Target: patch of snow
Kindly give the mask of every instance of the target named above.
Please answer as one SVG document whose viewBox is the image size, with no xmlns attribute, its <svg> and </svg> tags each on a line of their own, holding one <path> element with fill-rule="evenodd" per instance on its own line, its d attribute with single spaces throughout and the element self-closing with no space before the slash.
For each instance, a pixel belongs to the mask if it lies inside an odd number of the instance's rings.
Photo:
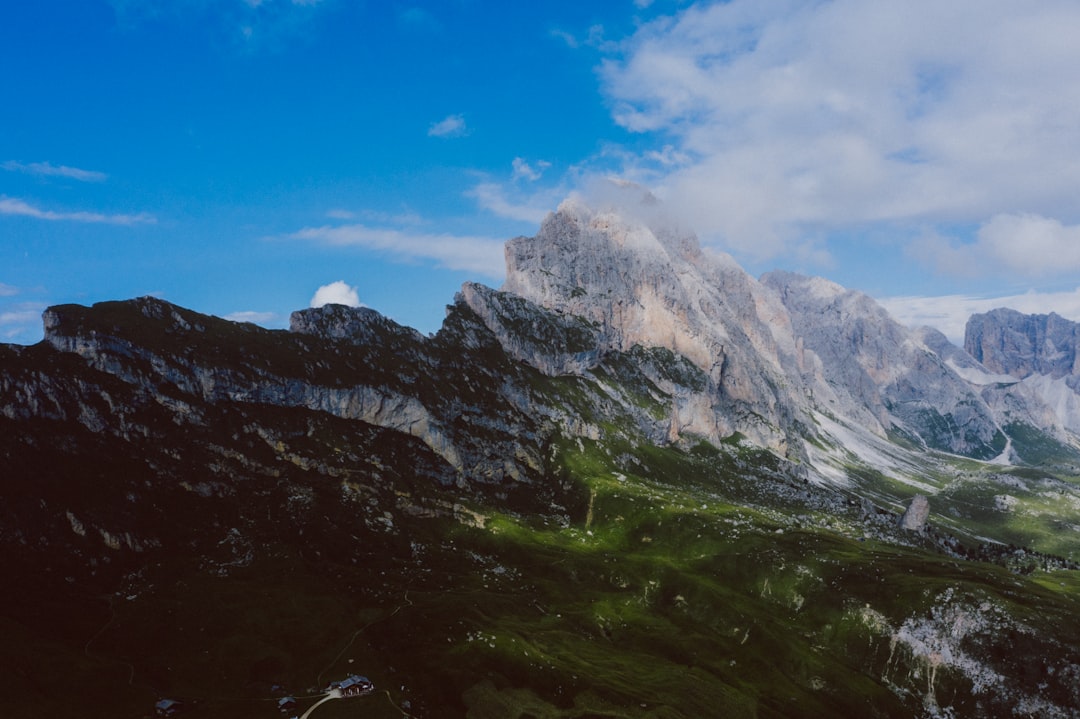
<svg viewBox="0 0 1080 719">
<path fill-rule="evenodd" d="M 1022 385 L 1035 393 L 1047 406 L 1051 408 L 1063 427 L 1073 431 L 1080 431 L 1080 396 L 1067 383 L 1067 376 L 1055 379 L 1047 375 L 1032 375 L 1022 380 Z"/>
<path fill-rule="evenodd" d="M 822 451 L 811 444 L 808 448 L 811 461 L 817 473 L 827 480 L 842 477 L 844 481 L 831 483 L 848 483 L 844 465 L 854 458 L 860 463 L 875 469 L 926 494 L 936 494 L 938 490 L 936 486 L 920 481 L 916 477 L 923 474 L 920 467 L 912 462 L 906 451 L 867 431 L 847 425 L 821 414 L 815 414 L 816 419 L 823 432 L 838 448 L 832 452 Z"/>
<path fill-rule="evenodd" d="M 990 464 L 1005 466 L 1010 466 L 1014 464 L 1012 445 L 1012 438 L 1006 435 L 1007 442 L 1005 447 L 999 455 L 988 462 Z"/>
<path fill-rule="evenodd" d="M 946 360 L 947 366 L 963 379 L 972 384 L 981 386 L 995 384 L 1017 384 L 1020 380 L 1010 375 L 990 373 L 975 367 L 963 367 L 959 365 L 951 358 Z"/>
</svg>

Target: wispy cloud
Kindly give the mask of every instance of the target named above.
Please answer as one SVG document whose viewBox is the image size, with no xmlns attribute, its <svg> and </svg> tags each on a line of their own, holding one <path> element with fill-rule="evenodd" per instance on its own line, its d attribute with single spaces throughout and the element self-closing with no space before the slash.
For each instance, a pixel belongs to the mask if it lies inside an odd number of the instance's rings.
<svg viewBox="0 0 1080 719">
<path fill-rule="evenodd" d="M 40 209 L 19 199 L 0 196 L 0 215 L 9 215 L 22 216 L 51 221 L 68 221 L 72 222 L 123 225 L 156 224 L 156 218 L 148 213 L 130 214 L 107 214 L 95 212 L 78 211 L 72 212 L 61 212 Z"/>
<path fill-rule="evenodd" d="M 926 325 L 936 328 L 944 334 L 955 344 L 962 347 L 966 323 L 971 314 L 987 312 L 993 309 L 1006 307 L 1028 314 L 1046 314 L 1053 312 L 1070 319 L 1080 321 L 1080 286 L 1076 290 L 1053 292 L 1030 291 L 1025 293 L 1005 296 L 984 296 L 957 294 L 938 296 L 902 296 L 880 299 L 880 303 L 900 322 L 913 327 Z"/>
<path fill-rule="evenodd" d="M 521 157 L 515 157 L 512 163 L 513 173 L 512 177 L 516 180 L 523 179 L 532 182 L 539 180 L 547 169 L 551 167 L 551 163 L 543 160 L 538 161 L 533 164 L 529 163 Z"/>
<path fill-rule="evenodd" d="M 504 274 L 503 241 L 485 237 L 406 232 L 401 230 L 372 227 L 362 224 L 350 224 L 339 226 L 308 227 L 287 235 L 286 239 L 309 241 L 332 246 L 344 247 L 353 246 L 382 252 L 405 261 L 431 260 L 447 269 L 477 272 L 490 277 L 500 277 Z"/>
<path fill-rule="evenodd" d="M 605 39 L 605 28 L 598 23 L 589 27 L 582 38 L 562 29 L 554 29 L 550 31 L 550 35 L 563 41 L 569 47 L 575 49 L 585 46 L 611 52 L 618 50 L 618 43 Z"/>
<path fill-rule="evenodd" d="M 1073 187 L 1080 186 L 1080 164 L 1074 160 L 1080 143 L 1080 45 L 1072 39 L 1080 22 L 1080 4 L 1036 0 L 1022 5 L 974 0 L 866 3 L 859 0 L 791 1 L 734 0 L 722 3 L 699 3 L 644 25 L 604 62 L 599 73 L 616 121 L 631 132 L 652 134 L 670 147 L 671 165 L 656 163 L 648 183 L 706 238 L 758 259 L 782 255 L 808 235 L 888 223 L 894 226 L 985 225 L 978 242 L 1021 271 L 1042 271 L 1026 257 L 1008 254 L 995 240 L 994 230 L 1034 230 L 1033 220 L 1009 228 L 1000 213 L 1027 213 L 1067 228 L 1080 220 Z"/>
<path fill-rule="evenodd" d="M 580 46 L 580 43 L 576 37 L 570 32 L 560 29 L 552 29 L 549 34 L 554 37 L 564 42 L 568 47 L 576 49 Z"/>
<path fill-rule="evenodd" d="M 23 163 L 15 161 L 4 161 L 0 166 L 4 170 L 24 173 L 38 176 L 51 177 L 61 177 L 86 182 L 104 182 L 108 176 L 102 172 L 86 170 L 62 165 L 57 166 L 47 162 Z"/>
<path fill-rule="evenodd" d="M 539 223 L 555 205 L 548 201 L 552 193 L 546 192 L 540 197 L 534 196 L 520 197 L 516 192 L 512 198 L 509 189 L 505 186 L 496 182 L 480 182 L 465 193 L 474 199 L 481 208 L 501 217 L 531 223 Z"/>
<path fill-rule="evenodd" d="M 37 341 L 41 337 L 42 331 L 41 316 L 46 307 L 44 304 L 31 302 L 20 302 L 0 308 L 0 336 L 4 341 L 26 343 Z"/>
<path fill-rule="evenodd" d="M 224 319 L 235 322 L 246 322 L 261 325 L 267 325 L 276 323 L 279 319 L 279 315 L 274 312 L 244 311 L 239 311 L 225 315 Z"/>
<path fill-rule="evenodd" d="M 7 297 L 14 296 L 20 293 L 17 287 L 9 285 L 4 283 L 0 283 L 0 297 Z"/>
<path fill-rule="evenodd" d="M 547 170 L 551 168 L 551 163 L 543 160 L 530 162 L 520 157 L 514 157 L 508 179 L 499 180 L 486 175 L 464 194 L 474 200 L 480 208 L 497 216 L 537 225 L 570 191 L 569 183 L 583 181 L 576 168 L 572 168 L 566 175 L 555 182 L 539 182 Z"/>
<path fill-rule="evenodd" d="M 401 212 L 396 213 L 370 209 L 352 210 L 341 208 L 335 208 L 326 212 L 326 218 L 346 221 L 357 220 L 385 225 L 402 226 L 414 226 L 423 224 L 424 220 L 420 215 L 406 208 Z"/>
<path fill-rule="evenodd" d="M 432 137 L 451 138 L 464 136 L 468 131 L 464 117 L 460 114 L 452 114 L 441 120 L 430 125 L 427 134 Z"/>
</svg>

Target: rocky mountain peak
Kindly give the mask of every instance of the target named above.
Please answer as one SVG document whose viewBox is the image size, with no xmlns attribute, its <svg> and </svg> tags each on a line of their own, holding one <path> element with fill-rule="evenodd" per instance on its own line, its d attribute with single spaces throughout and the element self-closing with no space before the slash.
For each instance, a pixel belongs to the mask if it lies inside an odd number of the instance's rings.
<svg viewBox="0 0 1080 719">
<path fill-rule="evenodd" d="M 1013 309 L 999 308 L 986 313 L 976 314 L 969 318 L 965 331 L 965 349 L 991 371 L 1023 379 L 1034 374 L 1045 375 L 1056 378 L 1080 374 L 1077 349 L 1080 344 L 1080 324 L 1063 318 L 1054 313 L 1025 315 Z"/>
<path fill-rule="evenodd" d="M 824 384 L 836 392 L 835 405 L 828 409 L 880 434 L 896 432 L 912 437 L 925 446 L 986 458 L 998 455 L 1006 444 L 990 407 L 940 354 L 926 345 L 919 334 L 897 323 L 882 306 L 862 292 L 846 289 L 830 281 L 786 272 L 775 272 L 765 275 L 761 281 L 777 293 L 790 315 L 800 346 L 820 359 Z"/>
<path fill-rule="evenodd" d="M 290 332 L 314 335 L 329 339 L 343 339 L 359 344 L 381 341 L 388 337 L 392 337 L 399 341 L 420 342 L 425 339 L 422 334 L 411 328 L 400 325 L 375 310 L 365 307 L 352 307 L 336 304 L 328 304 L 321 307 L 294 311 L 290 317 Z"/>
<path fill-rule="evenodd" d="M 696 236 L 671 219 L 657 200 L 633 185 L 615 186 L 614 197 L 592 202 L 572 196 L 544 220 L 536 237 L 517 237 L 506 244 L 507 274 L 502 290 L 557 313 L 579 318 L 597 328 L 597 350 L 629 351 L 636 346 L 665 348 L 680 354 L 706 373 L 717 388 L 714 420 L 721 433 L 739 431 L 773 448 L 784 446 L 794 418 L 800 411 L 802 388 L 789 318 L 775 294 L 753 279 L 725 254 L 700 249 Z M 474 307 L 481 316 L 493 314 Z"/>
</svg>

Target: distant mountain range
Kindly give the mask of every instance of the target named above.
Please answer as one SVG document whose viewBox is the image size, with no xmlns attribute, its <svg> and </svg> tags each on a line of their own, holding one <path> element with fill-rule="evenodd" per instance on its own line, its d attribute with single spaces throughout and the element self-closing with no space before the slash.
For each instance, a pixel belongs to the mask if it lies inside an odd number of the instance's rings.
<svg viewBox="0 0 1080 719">
<path fill-rule="evenodd" d="M 1075 716 L 1080 709 L 1080 576 L 1080 371 L 1076 322 L 999 310 L 970 318 L 963 350 L 934 330 L 904 328 L 870 297 L 827 281 L 778 271 L 754 280 L 727 255 L 705 249 L 647 193 L 628 185 L 618 206 L 595 207 L 571 198 L 545 219 L 537 235 L 507 242 L 507 279 L 500 291 L 469 282 L 454 299 L 440 332 L 427 337 L 369 310 L 333 305 L 295 312 L 287 333 L 200 315 L 154 298 L 47 309 L 42 344 L 0 347 L 0 543 L 15 591 L 1 601 L 0 683 L 14 716 L 140 716 L 164 698 L 179 700 L 192 716 L 273 716 L 278 691 L 307 695 L 356 669 L 387 690 L 362 699 L 371 716 Z M 916 494 L 918 510 L 898 519 Z"/>
</svg>

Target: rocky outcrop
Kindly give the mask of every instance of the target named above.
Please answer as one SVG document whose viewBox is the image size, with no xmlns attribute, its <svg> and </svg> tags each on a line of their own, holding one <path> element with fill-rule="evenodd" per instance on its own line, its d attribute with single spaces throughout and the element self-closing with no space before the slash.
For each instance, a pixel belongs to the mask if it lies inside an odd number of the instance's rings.
<svg viewBox="0 0 1080 719">
<path fill-rule="evenodd" d="M 765 274 L 761 282 L 776 291 L 788 312 L 800 345 L 820 359 L 821 373 L 838 398 L 826 409 L 883 434 L 893 430 L 914 439 L 927 447 L 987 459 L 998 456 L 1007 443 L 991 408 L 942 356 L 921 340 L 920 334 L 899 324 L 877 302 L 863 293 L 846 289 L 827 280 L 783 272 Z"/>
<path fill-rule="evenodd" d="M 1080 324 L 1065 319 L 1054 313 L 1026 315 L 1011 309 L 1001 308 L 987 313 L 973 315 L 966 324 L 964 349 L 991 371 L 1023 379 L 1034 374 L 1047 375 L 1054 378 L 1080 374 L 1077 351 L 1080 340 Z"/>
<path fill-rule="evenodd" d="M 984 395 L 1002 409 L 1002 415 L 1048 432 L 1064 443 L 1075 444 L 1074 434 L 1080 433 L 1080 361 L 1077 357 L 1077 349 L 1080 344 L 1080 325 L 1052 313 L 1045 315 L 1025 315 L 1014 310 L 1001 308 L 987 313 L 973 315 L 966 325 L 965 346 L 974 359 L 979 360 L 987 372 L 996 373 L 987 384 Z"/>
<path fill-rule="evenodd" d="M 913 497 L 905 511 L 901 517 L 899 523 L 901 528 L 910 531 L 924 531 L 926 526 L 930 511 L 930 504 L 926 496 L 920 494 Z"/>
<path fill-rule="evenodd" d="M 523 298 L 507 292 L 499 292 L 475 283 L 465 283 L 458 297 L 479 316 L 487 328 L 497 335 L 502 346 L 512 357 L 533 367 L 550 376 L 565 374 L 582 374 L 596 366 L 601 359 L 601 331 L 599 327 L 578 316 L 545 311 Z"/>
<path fill-rule="evenodd" d="M 356 345 L 391 342 L 395 344 L 414 345 L 424 341 L 424 336 L 414 329 L 400 325 L 374 310 L 366 307 L 356 308 L 333 304 L 329 304 L 321 307 L 295 311 L 290 315 L 290 332 L 312 335 L 330 339 L 346 340 Z"/>
<path fill-rule="evenodd" d="M 492 399 L 477 398 L 474 407 L 460 406 L 465 392 L 442 393 L 454 383 L 439 384 L 439 344 L 370 310 L 334 306 L 294 313 L 292 333 L 276 332 L 202 316 L 152 298 L 142 298 L 126 303 L 105 303 L 89 308 L 69 306 L 51 308 L 45 314 L 46 343 L 65 354 L 76 354 L 104 376 L 147 391 L 157 404 L 185 410 L 180 416 L 186 421 L 198 421 L 198 407 L 203 403 L 228 403 L 305 408 L 398 431 L 420 439 L 458 473 L 480 479 L 525 479 L 536 467 L 535 450 L 522 449 L 518 437 L 529 438 L 533 432 L 521 426 L 510 427 L 491 409 L 498 406 Z M 476 423 L 490 426 L 492 446 L 478 447 L 452 425 L 453 420 L 472 413 L 482 416 Z M 79 402 L 77 406 L 91 430 L 105 425 L 96 402 Z M 513 459 L 487 459 L 494 446 Z M 461 367 L 455 362 L 445 362 L 443 371 L 452 375 Z M 35 401 L 51 395 L 47 388 L 34 393 Z M 70 403 L 55 402 L 70 413 Z M 471 446 L 458 446 L 463 436 Z M 466 363 L 467 352 L 458 357 Z"/>
</svg>

